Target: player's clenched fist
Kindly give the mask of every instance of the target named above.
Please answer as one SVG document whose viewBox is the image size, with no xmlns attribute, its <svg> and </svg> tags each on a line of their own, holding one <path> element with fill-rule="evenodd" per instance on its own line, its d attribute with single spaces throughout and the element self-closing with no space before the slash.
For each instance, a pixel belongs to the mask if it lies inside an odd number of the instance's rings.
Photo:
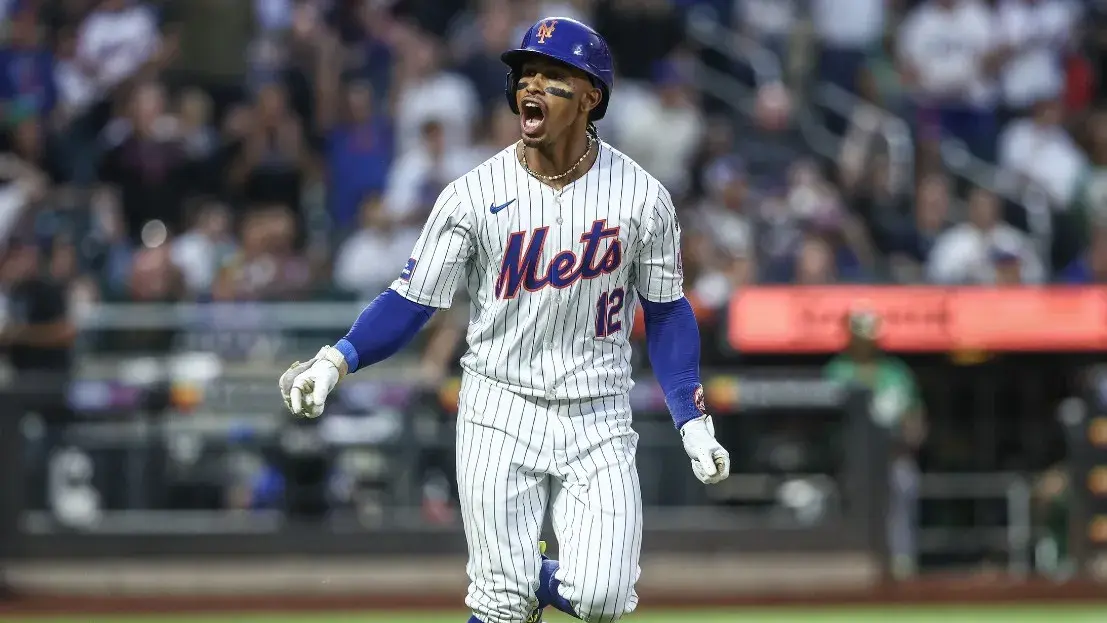
<svg viewBox="0 0 1107 623">
<path fill-rule="evenodd" d="M 684 424 L 680 430 L 685 450 L 691 461 L 694 474 L 702 482 L 706 484 L 715 484 L 727 478 L 730 472 L 730 457 L 728 452 L 715 438 L 711 416 L 703 415 Z"/>
<path fill-rule="evenodd" d="M 314 418 L 322 415 L 327 397 L 337 384 L 344 372 L 347 364 L 341 352 L 330 346 L 323 346 L 315 357 L 306 362 L 294 362 L 279 379 L 279 386 L 286 406 L 296 416 Z"/>
</svg>

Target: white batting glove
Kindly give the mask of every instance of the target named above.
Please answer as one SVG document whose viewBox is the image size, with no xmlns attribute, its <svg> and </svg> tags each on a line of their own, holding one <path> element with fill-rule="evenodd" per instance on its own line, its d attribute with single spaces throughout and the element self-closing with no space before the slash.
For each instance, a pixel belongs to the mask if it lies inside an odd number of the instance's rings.
<svg viewBox="0 0 1107 623">
<path fill-rule="evenodd" d="M 684 448 L 691 461 L 693 471 L 698 480 L 706 484 L 716 484 L 726 479 L 730 472 L 730 454 L 715 438 L 715 433 L 711 416 L 705 415 L 685 423 L 680 430 Z"/>
<path fill-rule="evenodd" d="M 346 369 L 346 363 L 343 354 L 331 346 L 323 346 L 315 357 L 306 362 L 294 362 L 279 379 L 279 385 L 285 404 L 293 415 L 302 417 L 315 418 L 322 414 L 328 395 L 335 387 Z"/>
</svg>

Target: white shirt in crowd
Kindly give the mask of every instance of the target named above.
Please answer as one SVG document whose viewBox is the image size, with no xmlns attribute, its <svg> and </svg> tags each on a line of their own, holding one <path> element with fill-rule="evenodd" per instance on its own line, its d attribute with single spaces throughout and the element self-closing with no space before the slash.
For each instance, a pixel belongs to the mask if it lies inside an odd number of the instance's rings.
<svg viewBox="0 0 1107 623">
<path fill-rule="evenodd" d="M 87 17 L 80 27 L 77 44 L 77 59 L 83 66 L 96 68 L 96 85 L 101 95 L 131 76 L 158 52 L 160 45 L 160 37 L 154 14 L 146 6 L 134 5 L 119 11 L 95 11 Z"/>
<path fill-rule="evenodd" d="M 420 234 L 417 227 L 384 232 L 376 229 L 361 229 L 343 243 L 336 256 L 334 266 L 334 278 L 337 285 L 350 292 L 358 293 L 367 299 L 374 297 L 388 287 L 396 277 L 396 266 L 403 266 Z"/>
<path fill-rule="evenodd" d="M 481 161 L 474 159 L 475 154 L 471 149 L 455 148 L 447 148 L 439 161 L 435 160 L 424 146 L 420 146 L 402 155 L 392 166 L 387 177 L 384 200 L 389 213 L 393 218 L 402 219 L 420 210 L 429 211 L 441 190 L 453 180 L 463 175 Z M 425 187 L 428 183 L 433 184 L 438 181 L 437 186 L 429 190 Z"/>
<path fill-rule="evenodd" d="M 98 92 L 95 84 L 73 60 L 59 60 L 55 66 L 54 75 L 61 103 L 69 110 L 76 112 L 82 111 L 89 105 L 95 102 Z"/>
<path fill-rule="evenodd" d="M 884 34 L 885 22 L 885 0 L 811 0 L 811 16 L 814 30 L 820 43 L 837 48 L 869 48 L 879 43 Z"/>
<path fill-rule="evenodd" d="M 688 170 L 704 131 L 704 120 L 697 106 L 665 107 L 657 95 L 650 90 L 639 90 L 635 96 L 624 100 L 619 116 L 614 118 L 616 126 L 614 131 L 619 149 L 655 177 L 674 194 L 682 194 L 688 182 Z M 658 128 L 664 131 L 644 131 L 643 128 Z"/>
<path fill-rule="evenodd" d="M 795 0 L 735 0 L 735 14 L 739 16 L 739 23 L 761 36 L 781 37 L 790 35 L 795 25 L 797 17 L 797 9 Z"/>
<path fill-rule="evenodd" d="M 995 48 L 994 21 L 989 9 L 980 0 L 954 0 L 952 8 L 945 8 L 933 0 L 918 6 L 909 13 L 901 25 L 899 41 L 899 54 L 919 75 L 921 95 L 935 101 L 983 106 L 993 105 L 995 96 L 994 80 L 985 75 L 983 64 L 984 57 Z"/>
<path fill-rule="evenodd" d="M 1042 98 L 1056 96 L 1062 91 L 1064 84 L 1063 52 L 1071 43 L 1072 30 L 1080 13 L 1080 7 L 1069 0 L 1002 0 L 997 7 L 998 33 L 1003 44 L 1014 47 L 1017 51 L 1007 62 L 1001 73 L 1001 86 L 1005 103 L 1015 107 L 1025 107 Z"/>
<path fill-rule="evenodd" d="M 1080 177 L 1087 166 L 1087 158 L 1064 129 L 1054 125 L 1042 125 L 1031 119 L 1019 119 L 1008 124 L 998 139 L 998 162 L 1003 168 L 1011 171 L 1036 184 L 1049 195 L 1052 205 L 1059 207 L 1067 206 L 1074 196 Z"/>
<path fill-rule="evenodd" d="M 1022 282 L 1026 284 L 1041 284 L 1045 278 L 1044 268 L 1029 238 L 1019 230 L 1006 223 L 997 224 L 989 230 L 983 230 L 970 223 L 962 223 L 940 235 L 930 253 L 927 266 L 927 277 L 930 282 L 945 285 L 993 285 L 996 280 L 994 253 L 1001 251 L 1017 255 L 1020 261 Z"/>
<path fill-rule="evenodd" d="M 171 251 L 171 260 L 181 271 L 187 287 L 193 292 L 202 292 L 210 290 L 224 258 L 220 250 L 234 248 L 230 243 L 222 244 L 197 231 L 189 231 L 173 240 Z"/>
<path fill-rule="evenodd" d="M 471 83 L 460 75 L 450 72 L 440 72 L 434 75 L 405 87 L 398 97 L 396 112 L 397 146 L 401 155 L 417 147 L 421 140 L 421 128 L 429 121 L 440 121 L 445 133 L 446 145 L 451 148 L 469 147 L 472 130 L 480 112 L 477 95 Z"/>
</svg>

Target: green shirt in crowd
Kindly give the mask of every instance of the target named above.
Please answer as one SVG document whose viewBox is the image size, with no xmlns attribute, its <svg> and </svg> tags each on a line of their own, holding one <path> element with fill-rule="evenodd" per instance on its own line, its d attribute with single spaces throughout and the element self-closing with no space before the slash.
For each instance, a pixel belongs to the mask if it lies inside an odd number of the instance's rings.
<svg viewBox="0 0 1107 623">
<path fill-rule="evenodd" d="M 887 356 L 883 356 L 864 366 L 860 366 L 846 355 L 839 355 L 824 367 L 824 377 L 830 380 L 846 383 L 856 383 L 868 388 L 872 393 L 871 413 L 877 423 L 886 427 L 898 426 L 906 413 L 921 406 L 921 401 L 913 373 L 907 365 L 898 358 Z"/>
</svg>

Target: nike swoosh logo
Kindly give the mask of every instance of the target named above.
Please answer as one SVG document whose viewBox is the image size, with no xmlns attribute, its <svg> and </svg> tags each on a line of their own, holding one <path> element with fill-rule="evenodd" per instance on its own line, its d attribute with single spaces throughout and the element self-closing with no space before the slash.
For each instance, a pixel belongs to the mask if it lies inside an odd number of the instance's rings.
<svg viewBox="0 0 1107 623">
<path fill-rule="evenodd" d="M 494 205 L 494 204 L 490 206 L 490 211 L 493 215 L 505 209 L 514 203 L 518 199 L 513 199 L 505 203 L 498 205 Z"/>
</svg>

